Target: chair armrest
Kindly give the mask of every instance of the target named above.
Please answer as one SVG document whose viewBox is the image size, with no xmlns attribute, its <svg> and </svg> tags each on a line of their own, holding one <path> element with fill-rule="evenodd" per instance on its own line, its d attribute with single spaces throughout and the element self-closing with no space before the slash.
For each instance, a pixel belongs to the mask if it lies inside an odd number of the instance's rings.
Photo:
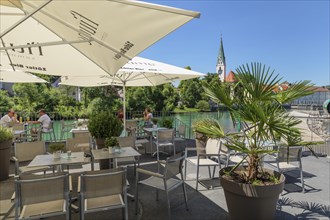
<svg viewBox="0 0 330 220">
<path fill-rule="evenodd" d="M 164 178 L 164 176 L 158 173 L 157 173 L 150 171 L 139 168 L 138 169 L 137 167 L 136 172 L 142 173 L 147 175 L 156 177 L 160 178 Z"/>
<path fill-rule="evenodd" d="M 14 156 L 12 156 L 12 158 L 15 162 L 15 163 L 19 161 L 18 158 L 17 158 Z"/>
<path fill-rule="evenodd" d="M 162 164 L 166 164 L 166 161 L 164 160 L 159 160 L 158 163 Z"/>
<path fill-rule="evenodd" d="M 15 201 L 16 193 L 14 191 L 13 193 L 10 200 L 12 201 L 10 202 L 14 202 Z"/>
<path fill-rule="evenodd" d="M 69 175 L 69 191 L 72 192 L 72 177 L 73 176 Z"/>
<path fill-rule="evenodd" d="M 186 151 L 196 151 L 198 149 L 196 148 L 185 148 Z"/>
<path fill-rule="evenodd" d="M 81 185 L 81 178 L 82 177 L 78 176 L 78 181 L 77 192 L 80 193 Z"/>
<path fill-rule="evenodd" d="M 186 152 L 191 151 L 197 151 L 198 150 L 205 151 L 205 148 L 185 148 L 185 150 Z"/>
<path fill-rule="evenodd" d="M 19 162 L 18 158 L 17 158 L 14 156 L 12 156 L 13 161 L 14 159 L 15 165 L 15 175 L 19 175 Z"/>
<path fill-rule="evenodd" d="M 201 153 L 197 155 L 199 156 L 197 157 L 204 156 L 221 156 L 221 154 L 211 154 Z"/>
</svg>

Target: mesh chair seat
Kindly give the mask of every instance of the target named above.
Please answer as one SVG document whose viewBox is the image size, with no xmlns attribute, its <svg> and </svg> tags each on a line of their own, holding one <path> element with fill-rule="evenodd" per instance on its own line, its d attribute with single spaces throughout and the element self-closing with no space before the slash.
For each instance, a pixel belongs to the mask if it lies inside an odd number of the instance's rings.
<svg viewBox="0 0 330 220">
<path fill-rule="evenodd" d="M 206 159 L 200 158 L 202 159 L 199 159 L 199 166 L 218 166 L 218 163 L 210 159 Z M 193 158 L 187 158 L 187 161 L 195 165 L 197 165 L 198 163 L 198 159 L 196 158 L 197 159 Z"/>
<path fill-rule="evenodd" d="M 298 167 L 296 165 L 285 162 L 281 162 L 278 164 L 280 169 L 284 170 L 288 169 L 292 170 L 290 169 L 295 169 Z M 275 166 L 277 165 L 275 164 L 274 164 Z"/>
<path fill-rule="evenodd" d="M 151 176 L 151 177 L 148 178 L 144 180 L 140 181 L 139 182 L 139 183 L 153 187 L 161 190 L 165 190 L 164 180 L 161 178 L 159 178 Z M 178 179 L 171 178 L 171 179 L 166 180 L 167 188 L 169 191 L 173 188 L 175 188 L 181 184 L 182 184 L 182 181 Z"/>
<path fill-rule="evenodd" d="M 51 215 L 51 213 L 54 213 L 63 212 L 63 215 L 66 211 L 66 203 L 64 199 L 59 200 L 45 202 L 32 204 L 28 205 L 24 205 L 21 213 L 20 218 L 27 218 L 35 216 L 41 217 L 44 216 Z M 41 214 L 43 213 L 48 213 L 46 214 Z"/>
<path fill-rule="evenodd" d="M 126 206 L 121 195 L 119 194 L 116 195 L 113 195 L 97 197 L 93 198 L 85 199 L 85 212 L 89 212 L 87 211 L 94 209 L 103 209 L 101 210 L 112 209 Z"/>
</svg>

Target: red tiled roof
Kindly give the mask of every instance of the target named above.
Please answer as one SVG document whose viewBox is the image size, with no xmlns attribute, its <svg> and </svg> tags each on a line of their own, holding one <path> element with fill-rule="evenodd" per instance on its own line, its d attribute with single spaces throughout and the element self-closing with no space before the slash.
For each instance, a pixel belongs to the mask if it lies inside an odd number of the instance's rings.
<svg viewBox="0 0 330 220">
<path fill-rule="evenodd" d="M 230 71 L 227 76 L 225 80 L 225 82 L 236 82 L 235 75 L 233 71 Z"/>
<path fill-rule="evenodd" d="M 327 88 L 314 86 L 314 88 L 313 86 L 314 92 L 330 92 L 329 88 L 328 90 Z"/>
</svg>

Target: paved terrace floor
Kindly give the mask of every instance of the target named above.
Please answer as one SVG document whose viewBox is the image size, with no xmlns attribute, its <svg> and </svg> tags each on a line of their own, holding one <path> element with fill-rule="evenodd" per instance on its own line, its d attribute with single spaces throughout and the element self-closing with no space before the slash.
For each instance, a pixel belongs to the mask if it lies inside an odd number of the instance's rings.
<svg viewBox="0 0 330 220">
<path fill-rule="evenodd" d="M 301 193 L 300 182 L 297 178 L 300 174 L 293 172 L 286 174 L 286 180 L 285 189 L 279 200 L 275 219 L 329 219 L 330 215 L 330 161 L 325 157 L 316 158 L 307 154 L 303 158 L 303 164 L 306 193 Z M 208 220 L 219 219 L 228 219 L 227 207 L 223 191 L 219 183 L 218 174 L 215 179 L 210 181 L 205 181 L 205 184 L 211 184 L 214 188 L 208 190 L 200 184 L 199 191 L 194 190 L 196 181 L 192 179 L 186 181 L 189 211 L 185 209 L 182 191 L 180 187 L 170 193 L 170 197 L 171 205 L 172 219 L 204 219 Z M 164 192 L 160 192 L 159 196 L 160 200 L 156 202 L 155 190 L 145 186 L 139 186 L 138 215 L 135 215 L 135 210 L 134 201 L 128 199 L 129 215 L 129 219 L 146 219 L 150 220 L 159 219 L 168 219 L 167 210 L 167 205 Z M 14 178 L 10 177 L 8 180 L 0 182 L 0 207 L 1 213 L 0 218 L 3 218 L 4 214 L 9 208 L 11 204 L 10 199 L 14 190 Z M 85 218 L 94 220 L 103 219 L 123 219 L 120 210 L 109 211 L 89 214 Z M 145 163 L 155 161 L 150 155 L 143 155 L 140 160 L 144 168 L 155 170 L 157 169 L 154 163 L 143 165 Z M 133 172 L 133 167 L 128 167 L 128 179 L 130 183 L 129 193 L 134 193 L 135 179 Z M 192 174 L 196 172 L 196 167 L 189 165 L 187 174 Z M 73 174 L 73 184 L 76 189 L 78 173 Z M 79 219 L 79 213 L 72 213 L 72 219 Z M 202 169 L 202 177 L 207 176 L 207 169 Z M 14 214 L 12 211 L 6 219 L 14 219 Z M 11 162 L 10 173 L 14 172 L 14 164 Z M 188 146 L 192 147 L 196 145 L 191 139 Z M 142 175 L 141 179 L 147 177 Z M 64 219 L 58 217 L 53 219 Z M 141 149 L 141 154 L 145 151 Z M 166 157 L 162 155 L 162 160 Z M 240 211 L 239 206 L 236 211 Z M 75 202 L 76 206 L 79 203 Z"/>
</svg>

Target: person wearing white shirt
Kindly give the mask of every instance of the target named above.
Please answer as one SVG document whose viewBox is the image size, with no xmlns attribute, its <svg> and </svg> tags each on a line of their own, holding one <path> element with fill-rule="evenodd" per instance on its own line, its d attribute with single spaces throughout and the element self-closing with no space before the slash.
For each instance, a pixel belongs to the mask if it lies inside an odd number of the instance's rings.
<svg viewBox="0 0 330 220">
<path fill-rule="evenodd" d="M 13 116 L 15 116 L 15 111 L 13 109 L 9 109 L 7 114 L 3 116 L 0 120 L 0 126 L 5 127 L 12 127 L 14 123 L 18 123 L 17 119 Z"/>
<path fill-rule="evenodd" d="M 29 123 L 36 124 L 40 123 L 41 125 L 42 131 L 44 132 L 48 132 L 49 130 L 50 125 L 51 121 L 50 117 L 47 115 L 44 109 L 40 109 L 38 113 L 39 113 L 39 119 L 36 121 L 32 121 Z"/>
</svg>

